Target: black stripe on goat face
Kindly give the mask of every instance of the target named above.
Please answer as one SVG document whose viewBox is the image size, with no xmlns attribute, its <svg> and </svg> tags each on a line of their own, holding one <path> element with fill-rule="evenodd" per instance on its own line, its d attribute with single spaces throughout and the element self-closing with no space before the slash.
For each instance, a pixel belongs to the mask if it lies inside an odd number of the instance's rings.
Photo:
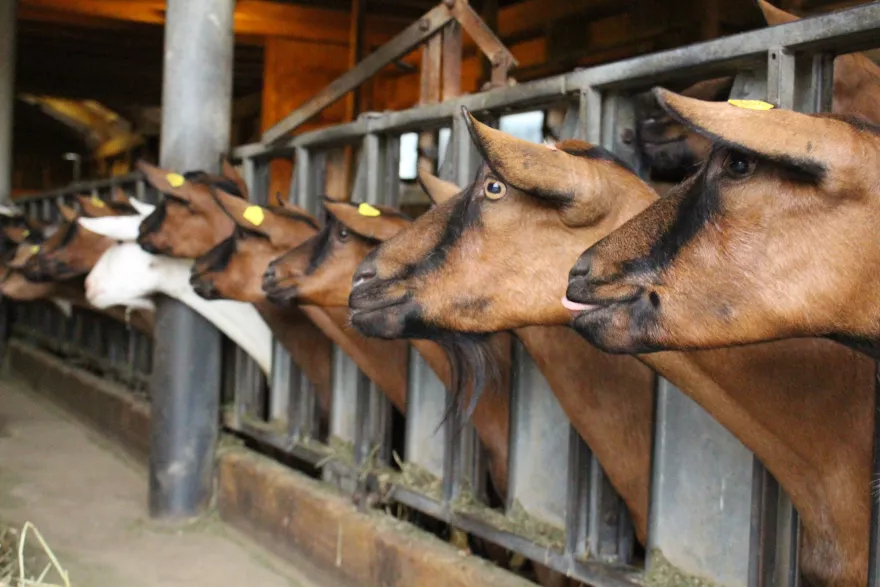
<svg viewBox="0 0 880 587">
<path fill-rule="evenodd" d="M 308 240 L 304 244 L 309 243 L 312 248 L 307 267 L 305 271 L 305 275 L 312 275 L 317 269 L 332 253 L 332 241 L 334 232 L 341 228 L 341 223 L 324 208 L 324 222 L 317 235 Z"/>
<path fill-rule="evenodd" d="M 785 200 L 767 200 L 765 181 L 779 181 L 810 188 L 822 183 L 826 170 L 810 161 L 796 161 L 782 157 L 767 158 L 742 147 L 719 141 L 697 173 L 665 197 L 584 252 L 570 272 L 567 297 L 574 302 L 593 306 L 575 316 L 574 327 L 592 343 L 609 352 L 639 353 L 671 348 L 684 349 L 696 347 L 658 341 L 667 340 L 670 318 L 690 312 L 692 321 L 708 324 L 711 318 L 721 324 L 730 324 L 742 284 L 731 277 L 728 256 L 750 248 L 742 242 L 755 237 L 746 235 L 772 206 L 786 207 Z M 748 221 L 741 210 L 745 207 L 761 213 Z M 717 256 L 723 248 L 725 260 Z M 743 264 L 745 256 L 735 263 Z"/>
<path fill-rule="evenodd" d="M 416 224 L 429 222 L 426 232 L 420 234 L 422 247 L 401 249 L 399 239 L 393 238 L 373 250 L 363 261 L 355 274 L 353 288 L 349 301 L 352 323 L 364 335 L 387 339 L 412 338 L 438 340 L 449 335 L 448 331 L 428 322 L 420 305 L 414 298 L 406 281 L 429 275 L 442 267 L 465 234 L 481 225 L 481 204 L 475 193 L 492 171 L 484 164 L 473 184 L 459 195 L 429 210 Z M 375 276 L 360 284 L 361 276 L 370 274 Z M 387 261 L 390 266 L 380 267 Z M 431 232 L 436 225 L 442 227 Z M 412 260 L 414 253 L 418 258 Z M 388 277 L 381 276 L 384 271 Z"/>
<path fill-rule="evenodd" d="M 208 272 L 220 272 L 225 270 L 237 249 L 237 245 L 238 235 L 234 233 L 219 243 L 204 255 L 195 261 L 192 271 L 193 275 L 199 275 Z"/>
<path fill-rule="evenodd" d="M 179 202 L 185 201 L 167 196 L 159 202 L 151 213 L 143 220 L 139 226 L 139 239 L 149 234 L 154 233 L 160 230 L 167 216 L 167 210 L 168 200 L 172 199 Z"/>
<path fill-rule="evenodd" d="M 214 272 L 221 272 L 226 270 L 231 260 L 238 250 L 238 242 L 247 238 L 255 238 L 268 240 L 268 237 L 263 233 L 240 226 L 236 226 L 233 232 L 230 236 L 219 243 L 212 249 L 196 261 L 193 267 L 193 273 Z"/>
</svg>

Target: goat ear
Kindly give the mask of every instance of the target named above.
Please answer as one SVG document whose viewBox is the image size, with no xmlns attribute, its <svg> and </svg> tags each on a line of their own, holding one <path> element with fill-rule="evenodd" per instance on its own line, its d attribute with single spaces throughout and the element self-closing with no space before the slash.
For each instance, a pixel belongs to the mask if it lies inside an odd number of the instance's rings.
<svg viewBox="0 0 880 587">
<path fill-rule="evenodd" d="M 654 88 L 654 95 L 660 105 L 674 118 L 714 142 L 720 142 L 731 147 L 753 152 L 771 159 L 779 159 L 802 166 L 811 172 L 823 174 L 837 166 L 851 167 L 853 151 L 860 134 L 847 122 L 833 118 L 813 116 L 777 108 L 758 110 L 736 106 L 725 102 L 709 102 L 688 98 L 661 88 Z"/>
<path fill-rule="evenodd" d="M 336 219 L 352 231 L 364 237 L 384 241 L 389 240 L 411 223 L 394 209 L 383 206 L 374 206 L 367 204 L 358 204 L 325 200 L 324 204 L 329 213 L 333 215 Z"/>
<path fill-rule="evenodd" d="M 576 193 L 582 191 L 592 172 L 585 159 L 546 145 L 537 144 L 517 138 L 481 123 L 465 112 L 471 137 L 491 169 L 498 177 L 510 185 L 535 197 L 560 202 L 570 201 Z M 593 146 L 584 142 L 584 148 Z"/>
<path fill-rule="evenodd" d="M 432 174 L 423 170 L 419 170 L 418 175 L 418 180 L 423 190 L 432 201 L 435 206 L 449 200 L 463 191 L 454 183 L 443 180 Z"/>
<path fill-rule="evenodd" d="M 48 223 L 44 222 L 37 218 L 30 216 L 23 216 L 24 220 L 29 229 L 33 231 L 43 231 L 48 227 Z"/>
<path fill-rule="evenodd" d="M 145 217 L 150 215 L 155 209 L 155 205 L 147 203 L 142 201 L 137 198 L 131 197 L 129 200 L 130 205 L 137 211 L 138 215 Z"/>
<path fill-rule="evenodd" d="M 5 236 L 14 243 L 19 244 L 25 241 L 31 232 L 28 228 L 20 226 L 3 226 L 2 231 Z"/>
<path fill-rule="evenodd" d="M 120 187 L 116 186 L 113 191 L 111 201 L 124 205 L 131 205 L 130 199 L 124 190 Z"/>
<path fill-rule="evenodd" d="M 237 171 L 229 159 L 224 156 L 222 159 L 222 175 L 226 178 L 234 182 L 238 187 L 244 199 L 249 201 L 249 193 L 247 185 L 241 176 Z"/>
<path fill-rule="evenodd" d="M 138 215 L 130 215 L 126 216 L 120 216 L 97 218 L 80 218 L 76 221 L 83 227 L 92 232 L 112 239 L 118 241 L 133 241 L 137 239 L 139 227 L 142 218 Z"/>
<path fill-rule="evenodd" d="M 773 26 L 783 24 L 800 20 L 800 18 L 781 9 L 774 6 L 765 0 L 756 0 L 759 8 L 761 10 L 766 21 L 769 26 Z"/>
<path fill-rule="evenodd" d="M 116 215 L 116 212 L 111 208 L 102 200 L 96 196 L 78 195 L 76 197 L 83 215 L 87 217 L 94 218 Z"/>
<path fill-rule="evenodd" d="M 734 77 L 724 77 L 699 82 L 682 91 L 682 95 L 698 99 L 710 101 L 719 101 L 726 100 L 730 94 L 734 81 Z"/>
<path fill-rule="evenodd" d="M 147 181 L 160 192 L 171 194 L 186 201 L 190 200 L 187 193 L 186 187 L 188 183 L 180 174 L 154 166 L 144 161 L 140 160 L 136 164 L 137 169 L 143 173 Z"/>
<path fill-rule="evenodd" d="M 57 206 L 61 215 L 64 220 L 68 222 L 74 222 L 79 215 L 77 211 L 73 208 L 65 204 L 58 204 Z"/>
<path fill-rule="evenodd" d="M 13 257 L 6 264 L 7 267 L 11 269 L 22 269 L 32 257 L 38 253 L 41 248 L 37 245 L 20 244 L 17 248 Z"/>
</svg>

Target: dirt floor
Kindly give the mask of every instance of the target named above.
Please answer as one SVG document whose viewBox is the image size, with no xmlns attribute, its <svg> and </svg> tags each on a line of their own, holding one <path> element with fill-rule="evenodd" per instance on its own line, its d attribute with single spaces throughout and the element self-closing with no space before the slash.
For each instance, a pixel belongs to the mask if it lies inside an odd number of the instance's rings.
<svg viewBox="0 0 880 587">
<path fill-rule="evenodd" d="M 211 515 L 185 528 L 172 528 L 153 523 L 146 517 L 146 469 L 55 406 L 21 385 L 0 380 L 0 521 L 19 527 L 27 520 L 36 525 L 70 575 L 74 587 L 121 587 L 250 585 L 264 587 L 343 587 L 302 561 L 282 561 L 266 553 Z"/>
</svg>

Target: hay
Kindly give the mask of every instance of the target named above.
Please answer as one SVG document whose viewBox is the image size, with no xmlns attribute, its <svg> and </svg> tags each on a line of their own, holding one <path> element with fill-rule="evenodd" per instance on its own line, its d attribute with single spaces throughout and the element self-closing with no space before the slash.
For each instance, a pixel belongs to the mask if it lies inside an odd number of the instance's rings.
<svg viewBox="0 0 880 587">
<path fill-rule="evenodd" d="M 26 522 L 21 530 L 0 524 L 0 587 L 71 587 L 68 571 L 63 568 L 37 528 L 30 522 Z M 35 552 L 27 540 L 30 532 L 41 547 L 41 552 Z M 56 577 L 58 582 L 49 582 L 50 575 Z M 47 563 L 40 562 L 48 559 Z"/>
<path fill-rule="evenodd" d="M 659 549 L 654 549 L 651 553 L 649 568 L 644 581 L 645 587 L 718 587 L 715 583 L 707 579 L 686 574 L 668 561 Z"/>
</svg>

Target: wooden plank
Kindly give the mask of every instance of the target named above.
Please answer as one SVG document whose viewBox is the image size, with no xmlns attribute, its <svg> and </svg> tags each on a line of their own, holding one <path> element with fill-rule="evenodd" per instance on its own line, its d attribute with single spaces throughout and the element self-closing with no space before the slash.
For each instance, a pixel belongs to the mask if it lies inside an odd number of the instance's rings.
<svg viewBox="0 0 880 587">
<path fill-rule="evenodd" d="M 443 101 L 457 97 L 461 94 L 462 56 L 462 33 L 461 26 L 457 23 L 452 23 L 443 30 L 442 45 L 442 97 Z"/>
<path fill-rule="evenodd" d="M 219 454 L 217 507 L 222 519 L 243 531 L 267 548 L 284 557 L 292 551 L 305 555 L 319 568 L 332 569 L 343 579 L 361 587 L 535 587 L 531 583 L 476 557 L 460 555 L 458 550 L 430 535 L 379 511 L 358 512 L 350 500 L 330 490 L 324 485 L 243 448 L 227 448 Z"/>
<path fill-rule="evenodd" d="M 266 130 L 283 118 L 287 114 L 308 101 L 313 95 L 316 88 L 324 87 L 346 71 L 348 56 L 348 48 L 336 45 L 322 45 L 317 43 L 283 38 L 269 38 L 266 43 L 264 66 L 261 118 L 261 130 Z M 270 163 L 269 195 L 276 193 L 288 194 L 293 166 L 288 159 L 276 159 Z M 326 109 L 304 126 L 304 130 L 342 122 L 345 116 L 345 106 L 341 102 Z"/>
<path fill-rule="evenodd" d="M 347 46 L 349 39 L 349 20 L 346 12 L 293 4 L 285 4 L 263 0 L 239 0 L 236 6 L 234 27 L 237 35 L 279 36 L 304 40 L 315 40 Z M 57 15 L 76 15 L 94 18 L 136 22 L 160 25 L 164 24 L 165 0 L 20 0 L 21 17 L 34 20 L 47 19 L 59 20 Z M 366 23 L 377 39 L 387 38 L 408 24 L 400 19 L 385 17 L 371 17 L 367 14 Z"/>
<path fill-rule="evenodd" d="M 466 1 L 456 1 L 452 8 L 452 12 L 460 24 L 481 50 L 495 66 L 503 62 L 512 66 L 517 64 L 515 58 L 494 33 Z"/>
<path fill-rule="evenodd" d="M 361 58 L 363 22 L 362 0 L 352 0 L 352 5 L 350 17 L 349 47 L 348 68 L 351 69 L 357 65 Z M 345 121 L 353 121 L 359 110 L 359 88 L 356 88 L 346 96 L 346 112 Z"/>
<path fill-rule="evenodd" d="M 503 39 L 520 36 L 525 33 L 542 29 L 547 23 L 566 18 L 573 15 L 598 9 L 608 5 L 620 4 L 620 0 L 526 0 L 501 9 L 498 15 L 498 35 Z"/>
<path fill-rule="evenodd" d="M 441 95 L 441 69 L 443 52 L 442 39 L 439 35 L 430 39 L 422 47 L 422 64 L 420 72 L 420 94 L 419 103 L 423 105 L 436 103 L 440 101 Z M 434 165 L 435 159 L 431 155 L 436 149 L 436 133 L 432 131 L 420 133 L 418 140 L 418 170 L 430 173 L 435 173 Z"/>
<path fill-rule="evenodd" d="M 380 71 L 387 64 L 411 51 L 426 39 L 430 38 L 453 17 L 445 5 L 440 4 L 365 59 L 355 68 L 348 71 L 322 90 L 299 109 L 291 113 L 264 133 L 261 141 L 267 144 L 277 141 L 309 119 L 321 112 L 325 108 L 341 99 L 345 94 L 357 87 Z"/>
</svg>

